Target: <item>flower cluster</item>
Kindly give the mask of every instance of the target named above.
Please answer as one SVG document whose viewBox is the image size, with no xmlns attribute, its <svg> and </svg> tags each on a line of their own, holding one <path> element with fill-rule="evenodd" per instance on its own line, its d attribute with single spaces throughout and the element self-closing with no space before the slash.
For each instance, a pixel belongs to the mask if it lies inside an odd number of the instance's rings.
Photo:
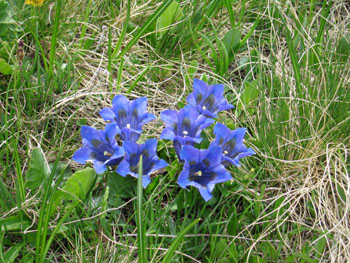
<svg viewBox="0 0 350 263">
<path fill-rule="evenodd" d="M 36 6 L 40 6 L 43 5 L 44 1 L 45 0 L 25 0 L 25 4 L 30 5 Z"/>
<path fill-rule="evenodd" d="M 168 166 L 164 160 L 158 158 L 156 151 L 157 147 L 157 139 L 149 139 L 143 144 L 136 143 L 142 132 L 142 126 L 156 117 L 152 114 L 146 112 L 148 98 L 144 97 L 131 101 L 121 95 L 116 95 L 112 102 L 112 108 L 105 108 L 100 111 L 100 115 L 105 121 L 109 121 L 104 130 L 97 130 L 88 126 L 82 126 L 81 132 L 83 147 L 76 151 L 72 159 L 79 163 L 84 164 L 89 161 L 92 162 L 97 173 L 103 173 L 109 166 L 123 176 L 130 175 L 136 177 L 138 176 L 137 169 L 141 154 L 143 157 L 143 186 L 146 187 L 150 182 L 150 174 L 155 171 Z M 119 146 L 116 140 L 118 134 L 123 142 L 122 146 Z"/>
<path fill-rule="evenodd" d="M 196 143 L 200 143 L 202 130 L 214 123 L 217 116 L 218 112 L 233 108 L 224 97 L 224 84 L 209 85 L 200 79 L 194 79 L 193 87 L 193 91 L 187 98 L 188 105 L 179 111 L 171 110 L 166 110 L 161 113 L 161 119 L 167 125 L 161 135 L 161 139 L 167 139 L 172 141 L 176 153 L 180 161 L 185 163 L 183 169 L 178 179 L 178 184 L 183 188 L 190 186 L 197 187 L 205 201 L 212 199 L 212 192 L 216 183 L 226 182 L 232 178 L 226 167 L 231 164 L 239 167 L 239 159 L 254 154 L 254 151 L 243 144 L 243 138 L 247 129 L 241 128 L 232 131 L 221 123 L 217 123 L 214 128 L 215 141 L 211 143 L 207 149 L 198 149 L 194 147 Z"/>
<path fill-rule="evenodd" d="M 203 130 L 214 123 L 218 113 L 221 111 L 233 108 L 224 97 L 224 86 L 220 84 L 210 85 L 199 79 L 195 79 L 193 85 L 193 91 L 187 98 L 188 105 L 178 111 L 174 110 L 165 110 L 160 114 L 160 118 L 167 125 L 160 135 L 161 139 L 171 140 L 178 158 L 183 165 L 183 169 L 179 176 L 177 183 L 183 188 L 190 186 L 196 187 L 206 202 L 211 198 L 215 184 L 225 182 L 233 178 L 226 169 L 229 164 L 239 166 L 239 159 L 254 154 L 254 151 L 243 144 L 243 140 L 246 130 L 245 128 L 239 128 L 235 130 L 231 130 L 221 123 L 216 123 L 213 130 L 216 139 L 209 145 L 208 149 L 198 149 L 194 146 L 202 141 L 201 134 Z M 73 155 L 73 159 L 83 165 L 90 160 L 93 164 L 97 173 L 103 173 L 109 166 L 122 176 L 130 175 L 136 177 L 138 176 L 138 166 L 141 154 L 143 158 L 143 186 L 147 187 L 151 180 L 150 175 L 155 171 L 167 166 L 168 164 L 157 156 L 157 139 L 149 139 L 143 144 L 138 144 L 137 142 L 142 132 L 142 126 L 156 117 L 152 114 L 146 112 L 148 98 L 144 97 L 131 101 L 121 95 L 116 95 L 113 100 L 111 108 L 105 108 L 100 111 L 101 118 L 109 122 L 102 131 L 88 126 L 82 126 L 81 131 L 83 146 Z M 117 134 L 123 142 L 119 147 L 116 139 Z"/>
</svg>

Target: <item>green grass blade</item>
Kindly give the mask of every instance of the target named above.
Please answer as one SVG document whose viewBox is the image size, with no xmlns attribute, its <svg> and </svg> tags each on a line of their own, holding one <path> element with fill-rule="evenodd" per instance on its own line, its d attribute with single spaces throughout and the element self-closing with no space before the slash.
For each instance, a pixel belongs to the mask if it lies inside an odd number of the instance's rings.
<svg viewBox="0 0 350 263">
<path fill-rule="evenodd" d="M 13 149 L 15 161 L 16 170 L 17 178 L 17 184 L 19 197 L 18 204 L 19 208 L 21 208 L 21 204 L 24 202 L 25 198 L 25 190 L 23 176 L 22 172 L 21 165 L 18 153 L 17 148 L 18 143 L 17 142 L 13 145 Z"/>
<path fill-rule="evenodd" d="M 62 225 L 73 210 L 79 203 L 79 200 L 77 200 L 68 210 L 64 216 L 60 219 L 50 236 L 47 242 L 46 243 L 45 249 L 41 256 L 40 262 L 45 262 L 45 258 L 52 243 L 57 233 L 60 229 Z"/>
<path fill-rule="evenodd" d="M 139 29 L 134 37 L 119 54 L 117 57 L 117 58 L 122 57 L 126 54 L 131 47 L 140 39 L 145 32 L 158 18 L 166 9 L 172 2 L 174 0 L 166 0 L 168 1 L 164 1 L 159 7 L 147 20 L 144 25 L 140 28 Z"/>
<path fill-rule="evenodd" d="M 144 71 L 140 74 L 139 75 L 129 88 L 127 91 L 128 94 L 132 91 L 143 76 L 149 71 L 150 67 L 149 65 Z"/>
<path fill-rule="evenodd" d="M 234 14 L 231 2 L 230 0 L 225 0 L 225 2 L 226 8 L 229 14 L 231 26 L 233 28 L 235 27 L 235 23 L 234 20 L 235 22 Z"/>
<path fill-rule="evenodd" d="M 178 247 L 183 239 L 186 233 L 194 227 L 200 220 L 200 218 L 198 218 L 190 224 L 184 229 L 179 233 L 170 246 L 164 257 L 162 261 L 162 263 L 168 263 L 172 262 L 172 257 Z"/>
<path fill-rule="evenodd" d="M 142 216 L 143 214 L 142 208 L 143 188 L 142 183 L 143 169 L 142 156 L 141 154 L 138 169 L 137 190 L 137 221 L 136 219 L 137 225 L 138 246 L 139 250 L 139 262 L 142 263 L 147 263 L 146 244 L 146 238 L 145 227 Z"/>
<path fill-rule="evenodd" d="M 87 23 L 89 15 L 90 11 L 91 13 L 91 8 L 92 0 L 89 0 L 89 1 L 85 10 L 84 19 L 84 23 L 82 23 L 82 27 L 80 37 L 80 43 L 81 47 L 84 47 L 85 43 L 84 44 L 84 39 L 87 29 Z"/>
<path fill-rule="evenodd" d="M 53 73 L 54 61 L 56 50 L 57 37 L 58 33 L 60 17 L 62 2 L 61 0 L 57 0 L 55 4 L 56 6 L 55 12 L 55 16 L 54 25 L 52 33 L 51 45 L 49 61 L 49 81 L 51 78 Z M 50 90 L 50 95 L 51 93 L 51 88 Z"/>
<path fill-rule="evenodd" d="M 299 92 L 300 89 L 301 82 L 300 67 L 298 61 L 297 52 L 292 39 L 291 34 L 287 26 L 284 27 L 285 31 L 285 35 L 288 48 L 289 54 L 291 58 L 292 65 L 295 77 L 296 85 Z M 283 16 L 281 16 L 284 25 L 287 25 L 287 22 Z"/>
<path fill-rule="evenodd" d="M 130 15 L 130 4 L 131 6 L 130 0 L 128 0 L 127 9 L 127 14 L 123 27 L 121 34 L 115 47 L 112 54 L 112 59 L 114 59 L 116 55 L 120 50 L 120 48 L 125 37 L 126 31 L 128 27 L 129 23 Z"/>
<path fill-rule="evenodd" d="M 116 86 L 116 92 L 118 93 L 121 87 L 122 77 L 124 63 L 124 59 L 122 57 L 120 61 L 119 64 L 120 62 L 118 69 L 117 81 Z"/>
<path fill-rule="evenodd" d="M 246 35 L 240 42 L 239 47 L 241 47 L 246 43 L 250 36 L 251 36 L 258 25 L 260 21 L 260 17 L 258 17 L 255 21 L 253 25 L 250 29 Z"/>
</svg>

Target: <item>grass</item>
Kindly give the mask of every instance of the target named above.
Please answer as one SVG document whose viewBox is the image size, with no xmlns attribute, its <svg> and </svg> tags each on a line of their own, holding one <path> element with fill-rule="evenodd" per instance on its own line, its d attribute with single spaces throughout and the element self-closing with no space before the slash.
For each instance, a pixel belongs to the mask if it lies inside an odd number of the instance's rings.
<svg viewBox="0 0 350 263">
<path fill-rule="evenodd" d="M 25 6 L 21 0 L 10 0 L 6 12 L 13 19 L 5 24 L 0 11 L 0 57 L 13 68 L 10 74 L 3 74 L 4 63 L 0 67 L 0 262 L 138 262 L 139 249 L 137 233 L 141 208 L 146 235 L 143 262 L 349 262 L 350 190 L 349 163 L 350 137 L 350 60 L 350 7 L 348 1 L 215 1 L 143 1 L 139 0 L 99 1 L 46 1 L 42 7 Z M 242 160 L 242 167 L 230 168 L 234 180 L 215 187 L 213 199 L 205 203 L 195 188 L 184 191 L 176 183 L 181 168 L 174 158 L 174 152 L 169 142 L 159 142 L 158 154 L 171 164 L 164 172 L 159 172 L 141 196 L 134 178 L 123 178 L 112 172 L 98 176 L 71 160 L 72 154 L 81 146 L 80 125 L 89 125 L 100 129 L 105 124 L 98 115 L 101 109 L 110 105 L 115 94 L 125 94 L 131 99 L 148 96 L 148 110 L 158 117 L 163 109 L 181 107 L 191 90 L 193 77 L 206 79 L 211 83 L 225 83 L 226 98 L 236 107 L 219 115 L 219 121 L 231 128 L 247 127 L 246 143 L 258 154 Z M 142 139 L 159 136 L 163 127 L 159 118 L 146 126 Z M 24 40 L 24 58 L 20 59 L 17 42 Z"/>
</svg>

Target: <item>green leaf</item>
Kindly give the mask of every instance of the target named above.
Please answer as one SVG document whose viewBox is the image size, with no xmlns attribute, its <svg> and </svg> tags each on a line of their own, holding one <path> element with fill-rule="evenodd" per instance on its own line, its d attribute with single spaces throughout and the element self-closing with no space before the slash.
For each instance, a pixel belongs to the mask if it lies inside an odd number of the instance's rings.
<svg viewBox="0 0 350 263">
<path fill-rule="evenodd" d="M 22 262 L 29 263 L 33 263 L 34 261 L 34 256 L 30 253 L 28 253 L 24 255 L 22 259 Z"/>
<path fill-rule="evenodd" d="M 238 223 L 236 207 L 234 204 L 230 210 L 230 218 L 227 225 L 227 230 L 229 234 L 234 236 L 237 235 L 239 229 L 238 228 Z"/>
<path fill-rule="evenodd" d="M 0 230 L 3 231 L 22 230 L 23 230 L 30 226 L 31 225 L 31 221 L 29 219 L 21 218 L 18 216 L 13 216 L 1 219 L 0 220 Z"/>
<path fill-rule="evenodd" d="M 37 189 L 39 187 L 46 181 L 50 174 L 50 169 L 46 159 L 42 152 L 40 148 L 34 148 L 32 152 L 28 170 L 26 176 L 27 177 L 26 181 L 25 186 L 33 190 Z"/>
<path fill-rule="evenodd" d="M 75 173 L 69 178 L 65 184 L 62 189 L 65 197 L 66 199 L 70 199 L 75 196 L 77 198 L 83 201 L 85 201 L 86 198 L 89 192 L 92 188 L 96 180 L 96 173 L 94 169 L 92 168 L 86 168 Z"/>
<path fill-rule="evenodd" d="M 0 58 L 0 73 L 4 75 L 8 75 L 12 73 L 13 71 L 12 67 L 2 58 Z"/>
<path fill-rule="evenodd" d="M 54 212 L 59 204 L 63 201 L 74 201 L 78 199 L 84 202 L 88 194 L 94 185 L 96 181 L 96 171 L 92 168 L 87 168 L 82 170 L 75 172 L 66 182 L 61 191 L 57 192 L 55 195 L 52 207 L 50 214 Z M 71 205 L 67 205 L 66 209 L 72 206 Z"/>
<path fill-rule="evenodd" d="M 175 252 L 175 251 L 180 244 L 184 237 L 186 233 L 194 227 L 200 220 L 200 218 L 198 218 L 181 231 L 173 241 L 165 255 L 163 259 L 162 263 L 167 263 L 172 262 L 172 257 Z"/>
<path fill-rule="evenodd" d="M 136 192 L 136 188 L 135 179 L 129 176 L 123 177 L 116 173 L 110 173 L 108 176 L 108 183 L 107 183 L 109 187 L 110 196 L 116 197 L 127 198 L 131 198 L 135 196 Z M 122 185 L 124 187 L 119 187 Z"/>
<path fill-rule="evenodd" d="M 241 98 L 241 102 L 239 105 L 239 109 L 243 109 L 243 104 L 246 108 L 253 107 L 254 110 L 255 108 L 253 104 L 253 103 L 259 96 L 259 90 L 257 86 L 257 81 L 247 82 L 249 81 L 245 82 L 245 88 L 242 94 Z"/>
<path fill-rule="evenodd" d="M 8 16 L 9 16 L 8 13 L 8 5 L 4 0 L 0 0 L 0 23 L 2 23 L 7 20 Z"/>
<path fill-rule="evenodd" d="M 157 31 L 157 39 L 161 39 L 164 35 L 169 29 L 168 27 L 175 22 L 178 18 L 182 16 L 182 11 L 179 4 L 175 1 L 173 1 L 162 14 L 157 20 L 157 25 L 156 23 Z"/>
<path fill-rule="evenodd" d="M 241 35 L 239 30 L 235 28 L 232 29 L 226 33 L 223 39 L 223 43 L 224 43 L 226 48 L 230 53 L 230 55 L 238 49 L 240 45 L 240 39 Z"/>
<path fill-rule="evenodd" d="M 24 242 L 20 242 L 22 243 L 18 243 L 10 248 L 10 249 L 5 252 L 4 257 L 4 262 L 9 263 L 10 263 L 14 262 L 16 258 L 17 258 L 20 251 L 21 251 L 25 244 Z"/>
<path fill-rule="evenodd" d="M 323 252 L 327 243 L 327 240 L 325 236 L 321 237 L 317 242 L 315 248 L 317 253 L 316 256 L 317 259 L 320 259 L 323 254 Z"/>
</svg>

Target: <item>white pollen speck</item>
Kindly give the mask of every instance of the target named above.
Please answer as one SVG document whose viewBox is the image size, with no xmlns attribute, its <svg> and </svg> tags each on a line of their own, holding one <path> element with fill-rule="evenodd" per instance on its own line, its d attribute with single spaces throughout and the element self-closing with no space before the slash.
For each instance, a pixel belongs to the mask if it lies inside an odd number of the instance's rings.
<svg viewBox="0 0 350 263">
<path fill-rule="evenodd" d="M 198 171 L 197 174 L 198 176 L 202 176 L 202 171 Z"/>
<path fill-rule="evenodd" d="M 225 149 L 224 154 L 225 155 L 229 154 L 228 153 Z"/>
<path fill-rule="evenodd" d="M 185 135 L 188 135 L 188 132 L 187 131 L 183 131 L 184 136 Z"/>
<path fill-rule="evenodd" d="M 126 123 L 126 127 L 130 129 L 131 127 L 132 126 L 128 123 L 127 125 Z"/>
<path fill-rule="evenodd" d="M 204 106 L 201 108 L 204 110 L 206 110 L 206 107 Z"/>
</svg>

